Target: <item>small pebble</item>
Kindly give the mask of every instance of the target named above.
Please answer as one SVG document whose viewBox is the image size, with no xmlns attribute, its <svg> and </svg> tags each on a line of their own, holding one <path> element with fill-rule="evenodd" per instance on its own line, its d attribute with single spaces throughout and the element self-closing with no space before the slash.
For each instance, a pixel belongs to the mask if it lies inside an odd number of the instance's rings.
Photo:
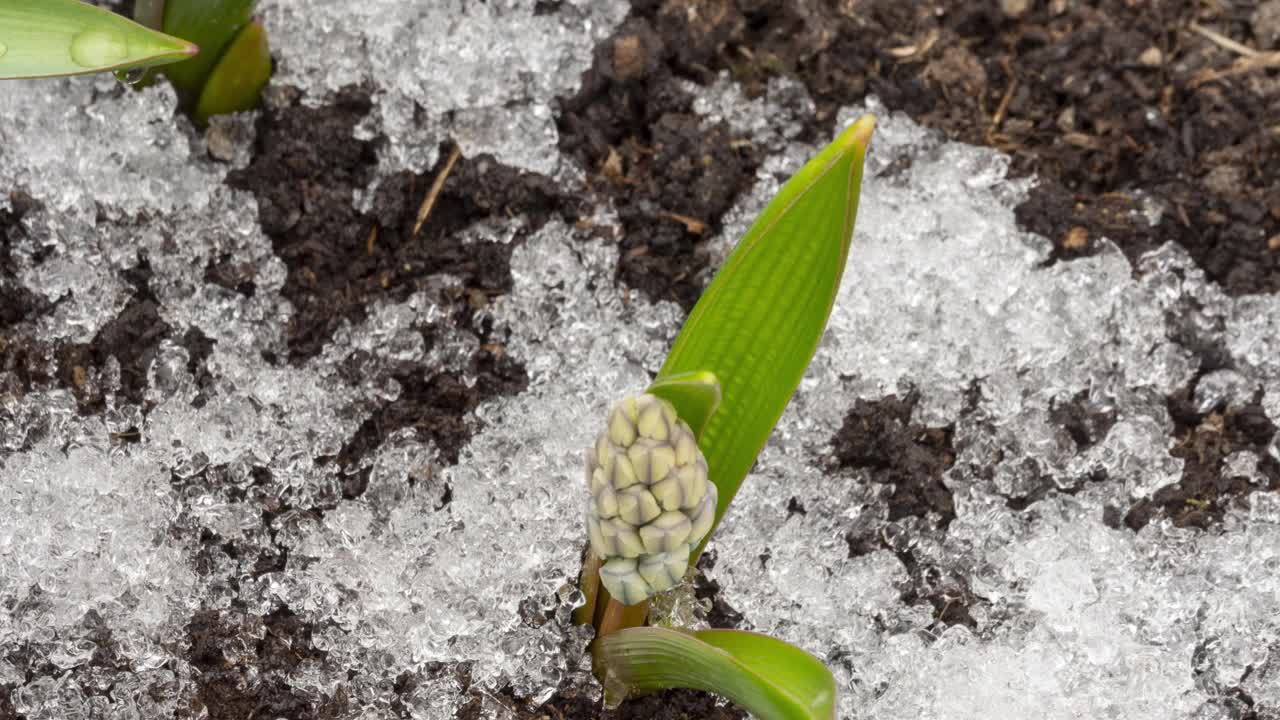
<svg viewBox="0 0 1280 720">
<path fill-rule="evenodd" d="M 1066 106 L 1059 114 L 1056 120 L 1056 125 L 1061 131 L 1065 133 L 1074 131 L 1076 126 L 1075 118 L 1076 114 L 1074 106 Z"/>
<path fill-rule="evenodd" d="M 643 75 L 648 61 L 640 36 L 634 35 L 628 35 L 615 40 L 613 46 L 613 67 L 618 79 L 625 81 L 635 79 Z"/>
<path fill-rule="evenodd" d="M 1280 49 L 1280 0 L 1269 0 L 1258 5 L 1251 17 L 1251 26 L 1260 50 L 1273 50 Z"/>
<path fill-rule="evenodd" d="M 1001 11 L 1008 17 L 1013 18 L 1021 17 L 1030 8 L 1030 0 L 1000 0 Z"/>
<path fill-rule="evenodd" d="M 1163 64 L 1163 53 L 1159 48 L 1152 46 L 1143 51 L 1139 56 L 1138 62 L 1144 66 L 1149 67 L 1157 67 Z"/>
<path fill-rule="evenodd" d="M 1084 227 L 1076 226 L 1069 230 L 1063 241 L 1063 248 L 1074 251 L 1084 249 L 1088 243 L 1088 232 Z"/>
</svg>

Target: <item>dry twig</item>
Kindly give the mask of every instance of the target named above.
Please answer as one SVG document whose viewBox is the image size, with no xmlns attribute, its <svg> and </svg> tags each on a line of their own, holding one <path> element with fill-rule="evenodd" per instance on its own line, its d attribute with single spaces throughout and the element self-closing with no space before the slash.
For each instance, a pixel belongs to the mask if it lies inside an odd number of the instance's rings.
<svg viewBox="0 0 1280 720">
<path fill-rule="evenodd" d="M 429 217 L 437 201 L 446 180 L 460 156 L 461 152 L 459 145 L 455 144 L 444 166 L 435 179 L 418 212 L 413 232 L 415 238 Z"/>
<path fill-rule="evenodd" d="M 1191 81 L 1191 86 L 1195 87 L 1224 78 L 1245 74 L 1263 69 L 1280 67 L 1280 51 L 1274 51 L 1253 56 L 1239 58 L 1228 67 L 1217 70 L 1204 70 L 1196 74 Z"/>
<path fill-rule="evenodd" d="M 1254 57 L 1262 54 L 1256 50 L 1231 39 L 1211 29 L 1205 27 L 1193 21 L 1189 25 L 1190 30 L 1197 33 L 1219 46 L 1233 52 L 1246 57 Z"/>
<path fill-rule="evenodd" d="M 987 138 L 990 140 L 999 129 L 1007 113 L 1010 104 L 1018 85 L 1018 80 L 1016 76 L 1012 76 L 1010 80 L 1007 88 L 998 106 L 991 123 L 986 133 Z"/>
<path fill-rule="evenodd" d="M 690 234 L 701 235 L 706 232 L 708 227 L 706 223 L 695 218 L 685 215 L 668 211 L 660 211 L 657 216 L 667 219 L 673 220 L 682 224 Z"/>
</svg>

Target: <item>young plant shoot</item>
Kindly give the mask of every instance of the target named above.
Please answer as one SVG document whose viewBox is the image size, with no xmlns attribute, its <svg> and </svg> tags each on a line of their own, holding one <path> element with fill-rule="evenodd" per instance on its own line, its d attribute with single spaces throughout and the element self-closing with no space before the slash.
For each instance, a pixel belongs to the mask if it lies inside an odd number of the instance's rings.
<svg viewBox="0 0 1280 720">
<path fill-rule="evenodd" d="M 113 71 L 132 84 L 145 81 L 148 70 L 159 68 L 171 82 L 185 111 L 199 124 L 205 124 L 211 115 L 253 109 L 272 69 L 265 29 L 251 16 L 254 0 L 136 0 L 135 22 L 79 0 L 0 0 L 0 79 L 43 78 Z"/>
<path fill-rule="evenodd" d="M 833 720 L 837 696 L 834 678 L 818 659 L 784 642 L 753 633 L 729 630 L 684 631 L 645 626 L 648 599 L 678 584 L 700 554 L 795 391 L 816 350 L 838 292 L 854 228 L 864 158 L 875 121 L 869 115 L 855 122 L 788 181 L 743 237 L 693 309 L 655 381 L 644 394 L 622 400 L 610 412 L 607 423 L 587 455 L 587 533 L 591 541 L 581 580 L 586 603 L 578 612 L 577 621 L 595 625 L 594 660 L 610 701 L 617 702 L 629 692 L 681 687 L 720 693 L 764 720 Z"/>
<path fill-rule="evenodd" d="M 164 67 L 162 72 L 177 91 L 181 104 L 198 124 L 205 124 L 211 115 L 249 110 L 256 106 L 261 91 L 270 77 L 271 61 L 265 28 L 251 16 L 256 0 L 136 0 L 134 18 L 157 30 L 190 40 L 202 47 L 202 52 L 194 58 Z"/>
</svg>

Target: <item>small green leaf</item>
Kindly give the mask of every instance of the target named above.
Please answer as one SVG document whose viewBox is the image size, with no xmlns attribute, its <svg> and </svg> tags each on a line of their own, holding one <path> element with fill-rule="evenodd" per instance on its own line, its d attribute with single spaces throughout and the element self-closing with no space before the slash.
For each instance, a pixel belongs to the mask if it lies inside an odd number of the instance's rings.
<svg viewBox="0 0 1280 720">
<path fill-rule="evenodd" d="M 199 56 L 167 68 L 165 74 L 176 89 L 186 108 L 191 109 L 198 100 L 209 75 L 239 32 L 250 21 L 254 0 L 166 0 L 164 11 L 164 32 L 187 39 L 200 45 L 203 51 Z"/>
<path fill-rule="evenodd" d="M 721 399 L 721 390 L 720 385 L 714 373 L 703 371 L 692 371 L 658 378 L 646 391 L 671 403 L 676 410 L 678 416 L 688 424 L 696 437 L 700 435 L 710 418 L 719 406 Z"/>
<path fill-rule="evenodd" d="M 606 673 L 606 691 L 650 691 L 674 688 L 690 688 L 716 693 L 729 699 L 762 720 L 834 720 L 838 689 L 833 676 L 819 660 L 806 652 L 779 640 L 755 633 L 731 630 L 708 630 L 695 633 L 654 627 L 622 629 L 598 641 L 597 657 Z"/>
<path fill-rule="evenodd" d="M 723 391 L 723 401 L 698 437 L 718 492 L 717 525 L 794 392 L 817 347 L 839 288 L 854 227 L 864 156 L 875 121 L 869 115 L 856 122 L 800 170 L 787 183 L 748 230 L 693 309 L 655 382 L 693 371 L 707 371 L 717 376 Z"/>
<path fill-rule="evenodd" d="M 252 21 L 241 30 L 214 68 L 201 92 L 193 114 L 193 120 L 199 124 L 204 125 L 212 115 L 245 111 L 252 109 L 257 106 L 261 91 L 268 81 L 271 73 L 271 60 L 266 31 L 260 22 Z"/>
<path fill-rule="evenodd" d="M 53 77 L 158 66 L 185 60 L 196 55 L 200 49 L 195 45 L 150 29 L 103 9 L 75 0 L 0 0 L 0 79 Z"/>
</svg>

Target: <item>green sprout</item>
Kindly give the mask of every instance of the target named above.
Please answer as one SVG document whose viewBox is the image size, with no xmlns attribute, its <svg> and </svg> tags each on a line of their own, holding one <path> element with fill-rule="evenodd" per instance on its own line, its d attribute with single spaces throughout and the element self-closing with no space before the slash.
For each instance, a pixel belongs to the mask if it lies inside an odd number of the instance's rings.
<svg viewBox="0 0 1280 720">
<path fill-rule="evenodd" d="M 834 678 L 818 659 L 784 642 L 755 633 L 727 630 L 687 631 L 645 626 L 649 598 L 675 585 L 698 558 L 793 395 L 818 346 L 839 289 L 854 229 L 864 157 L 875 124 L 870 115 L 857 120 L 786 183 L 749 229 L 694 307 L 657 377 L 644 395 L 619 402 L 587 456 L 587 528 L 590 541 L 581 581 L 585 602 L 574 618 L 597 629 L 592 655 L 610 703 L 632 692 L 688 687 L 721 694 L 764 720 L 828 720 L 835 717 L 837 694 Z"/>
<path fill-rule="evenodd" d="M 159 68 L 174 87 L 184 110 L 200 125 L 216 114 L 253 109 L 271 73 L 271 58 L 263 24 L 252 18 L 253 0 L 136 0 L 134 21 L 78 0 L 0 0 L 0 79 L 28 79 L 111 72 L 133 84 L 147 82 L 149 71 Z"/>
<path fill-rule="evenodd" d="M 271 60 L 265 27 L 251 16 L 256 0 L 136 0 L 135 18 L 153 28 L 194 42 L 203 49 L 199 55 L 184 62 L 165 66 L 162 72 L 174 87 L 183 106 L 198 124 L 205 124 L 211 115 L 243 111 L 256 107 L 260 93 L 271 75 Z"/>
</svg>

